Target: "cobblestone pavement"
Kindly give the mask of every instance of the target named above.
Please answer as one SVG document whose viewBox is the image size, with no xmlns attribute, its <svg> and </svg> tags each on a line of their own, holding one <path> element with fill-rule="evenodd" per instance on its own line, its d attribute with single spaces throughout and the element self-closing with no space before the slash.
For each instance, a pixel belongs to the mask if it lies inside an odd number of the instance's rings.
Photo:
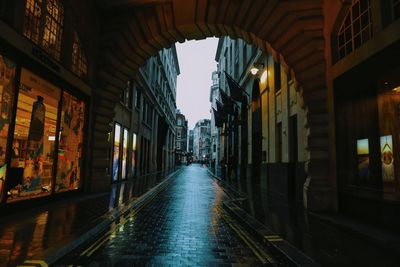
<svg viewBox="0 0 400 267">
<path fill-rule="evenodd" d="M 116 230 L 109 233 L 63 258 L 56 266 L 80 265 L 85 266 L 174 266 L 180 265 L 197 266 L 234 266 L 261 265 L 261 263 L 250 248 L 238 238 L 224 219 L 220 209 L 222 202 L 228 198 L 224 191 L 208 176 L 207 169 L 194 164 L 186 168 L 177 175 L 165 191 L 161 192 L 156 198 L 141 210 L 130 214 L 121 219 L 115 227 Z"/>
</svg>

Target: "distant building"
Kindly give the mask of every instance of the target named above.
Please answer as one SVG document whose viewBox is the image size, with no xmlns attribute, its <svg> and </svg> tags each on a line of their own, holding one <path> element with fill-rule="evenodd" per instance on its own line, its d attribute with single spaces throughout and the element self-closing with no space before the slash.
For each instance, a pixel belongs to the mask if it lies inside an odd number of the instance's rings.
<svg viewBox="0 0 400 267">
<path fill-rule="evenodd" d="M 175 146 L 176 164 L 178 164 L 185 163 L 187 159 L 186 157 L 187 153 L 187 147 L 188 143 L 187 140 L 188 126 L 188 122 L 185 117 L 180 111 L 181 110 L 177 110 L 176 117 L 176 142 Z"/>
<path fill-rule="evenodd" d="M 220 160 L 220 144 L 219 146 L 220 137 L 219 139 L 220 131 L 216 126 L 215 124 L 215 120 L 212 109 L 211 110 L 211 151 L 210 155 L 211 165 L 211 171 L 212 171 L 217 175 L 219 175 L 218 168 L 219 164 L 218 163 Z M 212 108 L 216 109 L 216 100 L 220 100 L 219 97 L 219 76 L 217 71 L 212 72 L 212 85 L 210 89 L 210 96 L 209 100 Z"/>
<path fill-rule="evenodd" d="M 208 119 L 202 119 L 197 122 L 194 129 L 193 153 L 193 159 L 199 161 L 209 161 L 210 157 L 211 145 L 211 121 Z"/>
</svg>

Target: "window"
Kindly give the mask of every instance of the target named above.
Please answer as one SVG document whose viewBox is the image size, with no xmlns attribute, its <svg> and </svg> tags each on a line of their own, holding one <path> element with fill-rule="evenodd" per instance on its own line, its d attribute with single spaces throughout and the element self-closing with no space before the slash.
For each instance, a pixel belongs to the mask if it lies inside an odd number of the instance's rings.
<svg viewBox="0 0 400 267">
<path fill-rule="evenodd" d="M 86 77 L 88 72 L 87 62 L 86 58 L 81 41 L 80 40 L 77 31 L 74 31 L 73 37 L 72 48 L 72 63 L 71 68 L 73 72 L 77 75 L 82 78 Z"/>
<path fill-rule="evenodd" d="M 7 166 L 6 161 L 6 156 L 10 153 L 7 149 L 7 143 L 9 132 L 10 125 L 13 112 L 13 108 L 15 89 L 15 79 L 16 67 L 15 63 L 2 56 L 0 56 L 0 111 L 0 177 L 0 198 L 1 200 L 5 179 Z M 10 152 L 14 155 L 13 151 Z"/>
<path fill-rule="evenodd" d="M 135 107 L 138 109 L 140 109 L 141 105 L 141 92 L 139 88 L 136 88 L 135 93 L 136 94 L 135 97 Z"/>
<path fill-rule="evenodd" d="M 371 8 L 369 0 L 353 0 L 352 5 L 344 19 L 337 36 L 338 59 L 342 59 L 347 55 L 352 52 L 366 42 L 372 37 L 372 29 Z"/>
<path fill-rule="evenodd" d="M 115 123 L 114 132 L 114 136 L 113 153 L 112 172 L 112 180 L 117 182 L 119 174 L 120 156 L 120 150 L 121 130 L 121 126 L 117 123 Z"/>
<path fill-rule="evenodd" d="M 125 180 L 127 177 L 127 165 L 128 147 L 128 131 L 125 127 L 123 131 L 122 151 L 122 158 L 121 175 L 121 179 Z"/>
<path fill-rule="evenodd" d="M 137 153 L 137 136 L 134 132 L 132 135 L 132 140 L 131 157 L 131 176 L 134 177 L 136 176 L 136 171 Z"/>
<path fill-rule="evenodd" d="M 281 66 L 279 62 L 274 62 L 274 76 L 275 92 L 276 92 L 280 91 L 281 87 Z"/>
<path fill-rule="evenodd" d="M 61 95 L 61 89 L 55 86 L 44 79 L 32 73 L 25 69 L 22 69 L 21 76 L 21 84 L 18 96 L 18 101 L 13 142 L 12 144 L 13 148 L 10 172 L 8 179 L 12 185 L 9 191 L 9 201 L 18 200 L 45 195 L 49 195 L 54 185 L 52 184 L 54 159 L 57 154 L 55 150 L 55 145 L 57 136 L 56 132 L 58 115 L 58 108 Z M 69 117 L 68 120 L 72 123 L 73 118 Z"/>
<path fill-rule="evenodd" d="M 84 122 L 85 106 L 84 102 L 64 91 L 62 99 L 61 124 L 59 134 L 60 138 L 58 152 L 57 174 L 56 179 L 56 192 L 60 192 L 68 190 L 78 189 L 80 187 L 82 162 L 83 132 Z"/>
<path fill-rule="evenodd" d="M 64 8 L 61 0 L 26 0 L 25 13 L 23 32 L 24 36 L 30 39 L 35 43 L 42 47 L 45 51 L 58 60 L 60 59 L 62 33 L 63 29 Z"/>
</svg>

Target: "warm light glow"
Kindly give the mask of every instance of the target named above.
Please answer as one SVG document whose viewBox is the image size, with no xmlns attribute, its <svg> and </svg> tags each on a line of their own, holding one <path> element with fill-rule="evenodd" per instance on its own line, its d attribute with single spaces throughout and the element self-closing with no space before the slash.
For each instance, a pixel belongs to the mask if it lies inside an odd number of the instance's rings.
<svg viewBox="0 0 400 267">
<path fill-rule="evenodd" d="M 397 93 L 400 93 L 400 86 L 398 86 L 393 89 L 391 90 Z"/>
<path fill-rule="evenodd" d="M 268 75 L 268 71 L 266 69 L 262 74 L 260 80 L 262 83 L 266 83 Z"/>
<path fill-rule="evenodd" d="M 255 67 L 252 67 L 250 71 L 252 75 L 256 75 L 259 71 L 259 69 Z"/>
</svg>

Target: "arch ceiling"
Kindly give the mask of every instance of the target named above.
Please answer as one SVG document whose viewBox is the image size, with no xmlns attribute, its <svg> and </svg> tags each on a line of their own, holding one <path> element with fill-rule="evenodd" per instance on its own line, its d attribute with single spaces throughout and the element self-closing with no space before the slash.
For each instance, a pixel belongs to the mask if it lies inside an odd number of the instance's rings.
<svg viewBox="0 0 400 267">
<path fill-rule="evenodd" d="M 308 139 L 309 159 L 307 170 L 309 176 L 308 183 L 318 183 L 320 188 L 325 188 L 329 169 L 327 92 L 326 87 L 326 66 L 324 52 L 324 33 L 323 0 L 97 0 L 101 13 L 102 30 L 100 41 L 100 51 L 98 67 L 98 85 L 96 97 L 94 101 L 94 123 L 92 179 L 95 183 L 108 180 L 104 178 L 109 163 L 106 156 L 108 145 L 106 135 L 111 130 L 109 125 L 113 118 L 112 110 L 118 101 L 118 92 L 125 87 L 127 81 L 151 56 L 156 54 L 160 49 L 169 47 L 174 43 L 214 36 L 218 37 L 228 35 L 233 38 L 240 38 L 270 52 L 286 69 L 290 69 L 298 87 L 302 90 L 308 117 L 309 135 Z M 308 193 L 308 206 L 312 209 L 318 209 L 318 205 L 328 206 L 322 190 Z M 314 208 L 310 203 L 316 203 Z"/>
</svg>

